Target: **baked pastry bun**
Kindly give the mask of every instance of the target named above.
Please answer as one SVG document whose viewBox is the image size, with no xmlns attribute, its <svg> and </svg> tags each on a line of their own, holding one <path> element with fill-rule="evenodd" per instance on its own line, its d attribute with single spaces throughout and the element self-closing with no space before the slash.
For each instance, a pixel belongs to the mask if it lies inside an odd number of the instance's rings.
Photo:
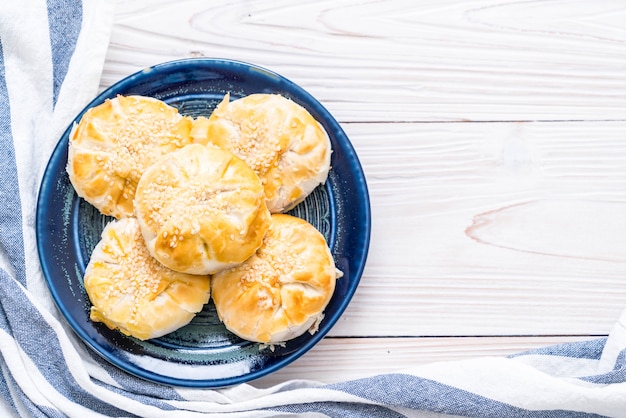
<svg viewBox="0 0 626 418">
<path fill-rule="evenodd" d="M 241 265 L 212 276 L 212 297 L 219 317 L 229 331 L 244 339 L 262 343 L 279 343 L 298 337 L 308 330 L 313 334 L 323 316 L 323 312 L 334 292 L 336 279 L 340 273 L 336 270 L 333 258 L 324 238 L 311 224 L 299 218 L 284 214 L 273 214 L 270 227 L 259 250 Z"/>
<path fill-rule="evenodd" d="M 90 318 L 96 322 L 102 322 L 111 329 L 119 329 L 123 334 L 132 336 L 142 340 L 159 337 L 169 333 L 189 323 L 197 312 L 201 311 L 210 298 L 210 276 L 190 275 L 172 271 L 163 266 L 151 257 L 144 243 L 137 220 L 132 217 L 108 223 L 103 232 L 101 239 L 94 249 L 84 275 L 84 286 L 92 304 Z"/>
<path fill-rule="evenodd" d="M 71 132 L 69 143 L 67 171 L 77 194 L 105 214 L 117 218 L 133 216 L 133 202 L 136 186 L 144 170 L 160 156 L 191 143 L 189 135 L 193 122 L 192 118 L 181 116 L 176 109 L 157 99 L 143 96 L 118 96 L 88 110 Z"/>
<path fill-rule="evenodd" d="M 228 151 L 198 144 L 192 144 L 162 157 L 146 170 L 139 181 L 135 198 L 136 214 L 149 251 L 160 262 L 173 270 L 194 274 L 212 274 L 240 263 L 252 255 L 260 246 L 270 222 L 270 215 L 265 203 L 263 187 L 257 175 L 240 159 Z"/>
<path fill-rule="evenodd" d="M 330 140 L 326 132 L 307 110 L 298 104 L 278 94 L 254 94 L 229 102 L 230 96 L 227 94 L 208 119 L 200 117 L 195 120 L 192 135 L 195 142 L 212 143 L 221 148 L 229 150 L 242 159 L 259 175 L 264 186 L 269 210 L 273 213 L 283 212 L 292 208 L 303 200 L 319 185 L 326 181 L 330 167 L 331 147 Z"/>
</svg>

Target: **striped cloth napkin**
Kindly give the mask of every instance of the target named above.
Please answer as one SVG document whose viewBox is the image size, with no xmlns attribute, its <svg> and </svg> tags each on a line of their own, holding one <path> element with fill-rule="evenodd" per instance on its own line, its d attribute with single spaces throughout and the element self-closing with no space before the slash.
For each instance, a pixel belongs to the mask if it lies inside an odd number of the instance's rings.
<svg viewBox="0 0 626 418">
<path fill-rule="evenodd" d="M 247 384 L 216 390 L 164 386 L 136 378 L 103 361 L 77 338 L 57 311 L 42 275 L 35 243 L 35 210 L 38 187 L 48 159 L 59 137 L 76 114 L 96 95 L 112 22 L 113 8 L 110 2 L 92 0 L 7 0 L 0 3 L 0 194 L 0 410 L 2 417 L 18 416 L 53 417 L 67 416 L 84 418 L 93 416 L 190 417 L 224 416 L 233 417 L 305 416 L 360 417 L 428 417 L 451 416 L 492 417 L 539 417 L 626 416 L 626 315 L 616 324 L 609 337 L 539 349 L 506 358 L 494 357 L 454 362 L 436 363 L 363 379 L 327 385 L 306 381 L 291 381 L 266 389 L 257 389 Z"/>
</svg>

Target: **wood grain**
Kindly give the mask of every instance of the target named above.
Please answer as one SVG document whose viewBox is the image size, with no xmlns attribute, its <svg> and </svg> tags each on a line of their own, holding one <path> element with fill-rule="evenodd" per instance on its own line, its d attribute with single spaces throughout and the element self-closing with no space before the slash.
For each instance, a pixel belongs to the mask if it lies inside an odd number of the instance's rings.
<svg viewBox="0 0 626 418">
<path fill-rule="evenodd" d="M 346 124 L 345 129 L 361 159 L 371 196 L 373 227 L 368 263 L 358 291 L 332 335 L 410 335 L 425 336 L 474 335 L 607 334 L 626 303 L 626 286 L 626 169 L 625 122 L 571 123 L 461 123 L 403 124 Z"/>
<path fill-rule="evenodd" d="M 288 77 L 312 93 L 342 122 L 416 121 L 623 120 L 626 108 L 626 33 L 623 28 L 626 4 L 616 1 L 559 0 L 555 1 L 467 1 L 449 0 L 441 2 L 405 0 L 385 1 L 303 1 L 207 2 L 203 0 L 137 0 L 119 3 L 102 83 L 104 87 L 141 68 L 167 60 L 199 56 L 235 59 L 255 63 Z"/>
</svg>

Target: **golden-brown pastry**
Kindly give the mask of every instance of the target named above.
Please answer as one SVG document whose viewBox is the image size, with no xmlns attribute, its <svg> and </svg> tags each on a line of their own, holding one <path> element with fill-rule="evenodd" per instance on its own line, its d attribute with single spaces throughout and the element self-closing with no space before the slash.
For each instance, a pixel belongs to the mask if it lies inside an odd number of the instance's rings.
<svg viewBox="0 0 626 418">
<path fill-rule="evenodd" d="M 252 255 L 260 246 L 270 221 L 270 215 L 265 203 L 263 187 L 257 175 L 240 159 L 228 151 L 205 145 L 192 144 L 162 157 L 144 172 L 138 185 L 135 200 L 136 214 L 149 251 L 157 260 L 173 270 L 194 274 L 211 274 L 242 262 Z"/>
<path fill-rule="evenodd" d="M 195 120 L 192 135 L 194 141 L 202 143 L 212 143 L 221 148 L 229 150 L 248 163 L 259 176 L 264 186 L 270 212 L 277 213 L 287 211 L 299 203 L 319 185 L 326 181 L 330 167 L 331 145 L 328 135 L 323 128 L 304 107 L 278 94 L 253 94 L 230 102 L 228 93 L 208 119 L 200 117 Z"/>
<path fill-rule="evenodd" d="M 334 291 L 336 279 L 340 273 L 335 267 L 334 260 L 323 236 L 309 223 L 299 218 L 284 214 L 274 214 L 263 244 L 256 254 L 239 266 L 219 273 L 212 277 L 212 295 L 219 317 L 230 331 L 244 339 L 264 343 L 280 343 L 301 335 L 306 331 L 315 332 Z"/>
<path fill-rule="evenodd" d="M 175 272 L 163 266 L 152 257 L 145 246 L 136 218 L 126 218 L 109 223 L 105 228 L 100 241 L 95 248 L 92 254 L 84 276 L 84 285 L 92 304 L 90 318 L 96 322 L 102 322 L 112 329 L 118 329 L 126 335 L 130 335 L 142 340 L 159 337 L 175 330 L 189 323 L 208 301 L 210 296 L 210 276 L 191 275 Z"/>
<path fill-rule="evenodd" d="M 192 118 L 181 116 L 176 109 L 157 99 L 140 96 L 118 96 L 88 110 L 74 127 L 70 135 L 67 170 L 70 180 L 79 196 L 83 198 L 105 214 L 119 219 L 133 215 L 133 202 L 136 186 L 144 170 L 160 156 L 190 143 L 189 135 L 193 121 Z"/>
</svg>

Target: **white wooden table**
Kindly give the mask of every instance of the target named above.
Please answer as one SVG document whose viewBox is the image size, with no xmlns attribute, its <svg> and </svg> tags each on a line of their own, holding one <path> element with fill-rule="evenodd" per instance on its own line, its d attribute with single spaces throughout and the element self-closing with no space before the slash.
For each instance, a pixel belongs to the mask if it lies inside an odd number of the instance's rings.
<svg viewBox="0 0 626 418">
<path fill-rule="evenodd" d="M 513 353 L 531 348 L 607 335 L 626 304 L 626 2 L 619 0 L 496 1 L 492 0 L 288 1 L 134 0 L 119 2 L 101 84 L 102 89 L 144 67 L 174 59 L 199 56 L 234 59 L 261 65 L 292 80 L 314 95 L 339 120 L 359 155 L 369 185 L 373 225 L 368 261 L 358 289 L 347 311 L 325 339 L 296 362 L 252 384 L 261 387 L 296 378 L 335 382 L 432 362 Z"/>
</svg>

